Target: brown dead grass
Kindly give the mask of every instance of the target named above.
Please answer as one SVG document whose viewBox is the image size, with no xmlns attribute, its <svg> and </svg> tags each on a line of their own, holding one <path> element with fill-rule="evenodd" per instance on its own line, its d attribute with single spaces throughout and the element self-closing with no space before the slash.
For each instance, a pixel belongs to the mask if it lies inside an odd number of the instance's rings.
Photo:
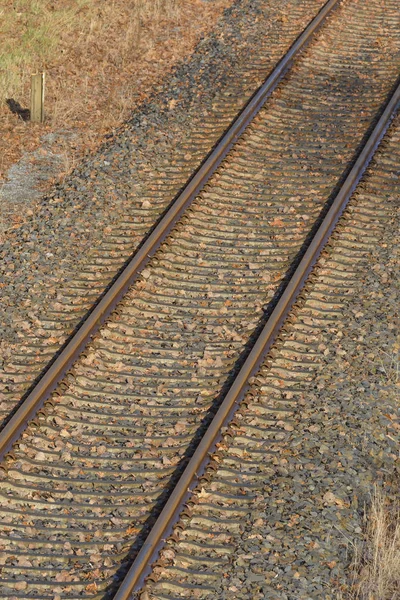
<svg viewBox="0 0 400 600">
<path fill-rule="evenodd" d="M 351 596 L 351 600 L 400 600 L 400 513 L 399 506 L 388 500 L 379 488 L 375 488 L 370 508 L 366 516 L 367 523 L 366 530 L 366 541 L 362 548 L 356 550 L 353 565 L 355 582 Z"/>
<path fill-rule="evenodd" d="M 0 178 L 4 176 L 10 166 L 25 152 L 39 147 L 41 135 L 61 129 L 78 132 L 73 144 L 67 143 L 65 149 L 65 173 L 86 153 L 96 147 L 106 133 L 120 126 L 137 103 L 144 99 L 154 83 L 161 79 L 179 60 L 190 54 L 202 33 L 207 33 L 226 7 L 230 5 L 230 0 L 216 0 L 212 3 L 205 3 L 199 0 L 78 0 L 3 0 L 0 10 Z M 29 108 L 30 74 L 42 70 L 46 71 L 46 124 L 36 125 L 23 121 L 8 109 L 5 99 L 12 98 L 24 108 Z"/>
</svg>

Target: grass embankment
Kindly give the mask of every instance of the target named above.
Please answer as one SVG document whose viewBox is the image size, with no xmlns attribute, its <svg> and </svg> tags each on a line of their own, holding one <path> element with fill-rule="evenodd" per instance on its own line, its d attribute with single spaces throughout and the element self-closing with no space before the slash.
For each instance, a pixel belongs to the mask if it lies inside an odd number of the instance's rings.
<svg viewBox="0 0 400 600">
<path fill-rule="evenodd" d="M 75 141 L 75 148 L 71 148 L 70 140 L 66 146 L 66 172 L 72 166 L 73 158 L 78 158 L 107 132 L 121 124 L 135 105 L 146 93 L 152 84 L 159 79 L 180 59 L 190 54 L 201 34 L 208 31 L 230 1 L 220 0 L 207 4 L 198 0 L 114 0 L 3 0 L 0 10 L 0 178 L 22 153 L 38 146 L 38 137 L 44 133 L 61 129 L 74 129 L 82 131 L 81 139 Z M 12 99 L 24 109 L 29 108 L 31 74 L 42 70 L 46 71 L 46 124 L 40 127 L 24 122 L 8 108 L 5 100 Z"/>
</svg>

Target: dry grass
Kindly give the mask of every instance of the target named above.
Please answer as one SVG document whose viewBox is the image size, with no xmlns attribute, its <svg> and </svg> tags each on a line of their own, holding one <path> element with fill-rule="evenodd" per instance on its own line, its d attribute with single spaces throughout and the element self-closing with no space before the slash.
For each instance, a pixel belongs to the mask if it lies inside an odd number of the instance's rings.
<svg viewBox="0 0 400 600">
<path fill-rule="evenodd" d="M 396 348 L 391 352 L 389 353 L 382 349 L 381 350 L 380 366 L 380 370 L 385 376 L 387 381 L 397 384 L 400 380 L 400 361 L 399 342 L 397 345 L 397 353 Z"/>
<path fill-rule="evenodd" d="M 142 42 L 142 28 L 151 25 L 154 30 L 158 23 L 180 18 L 177 0 L 132 0 L 104 2 L 100 0 L 64 0 L 56 2 L 52 0 L 15 0 L 7 3 L 0 10 L 1 27 L 0 48 L 0 100 L 2 105 L 7 98 L 24 98 L 31 72 L 46 69 L 56 62 L 57 55 L 65 64 L 69 57 L 92 54 L 93 50 L 97 50 L 99 54 L 92 56 L 96 61 L 100 60 L 105 68 L 114 66 L 121 67 L 126 60 L 131 61 Z M 122 35 L 117 47 L 113 43 L 102 45 L 102 39 L 110 41 L 110 34 L 115 33 L 116 27 L 120 27 Z M 89 78 L 82 73 L 88 91 Z M 50 120 L 55 118 L 53 110 L 49 115 Z M 58 102 L 63 99 L 58 94 Z"/>
<path fill-rule="evenodd" d="M 353 566 L 355 578 L 351 600 L 400 600 L 400 508 L 387 499 L 380 489 L 376 487 L 372 499 L 370 508 L 367 515 L 366 540 L 364 546 L 356 551 Z"/>
<path fill-rule="evenodd" d="M 105 133 L 119 126 L 138 102 L 146 96 L 152 84 L 162 77 L 180 59 L 190 54 L 201 34 L 207 32 L 231 0 L 218 0 L 206 4 L 200 0 L 93 0 L 3 0 L 0 9 L 0 178 L 25 150 L 30 151 L 39 145 L 40 135 L 62 129 L 75 130 L 81 134 L 71 152 L 76 155 L 66 163 L 72 163 L 99 143 Z M 11 97 L 24 108 L 29 108 L 30 74 L 42 70 L 46 71 L 46 121 L 44 126 L 25 123 L 8 109 L 5 101 Z"/>
</svg>

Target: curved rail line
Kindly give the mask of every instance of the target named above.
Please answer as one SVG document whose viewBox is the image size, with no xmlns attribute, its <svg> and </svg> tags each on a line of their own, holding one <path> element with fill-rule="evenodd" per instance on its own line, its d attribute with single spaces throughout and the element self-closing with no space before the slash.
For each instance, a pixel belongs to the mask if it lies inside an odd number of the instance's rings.
<svg viewBox="0 0 400 600">
<path fill-rule="evenodd" d="M 221 436 L 221 431 L 233 415 L 248 388 L 250 379 L 256 372 L 266 354 L 270 349 L 276 338 L 318 258 L 332 233 L 354 190 L 370 162 L 380 142 L 398 109 L 400 101 L 400 84 L 394 92 L 377 124 L 364 146 L 363 150 L 342 186 L 331 207 L 323 220 L 279 301 L 246 360 L 178 482 L 148 536 L 113 600 L 127 600 L 142 582 L 158 552 L 162 543 L 194 488 L 194 484 L 204 471 L 207 463 L 207 458 L 214 448 Z"/>
<path fill-rule="evenodd" d="M 339 0 L 329 0 L 309 24 L 290 49 L 277 65 L 265 82 L 251 99 L 203 164 L 194 175 L 138 251 L 124 268 L 101 300 L 96 302 L 88 317 L 62 350 L 59 355 L 40 379 L 0 433 L 0 460 L 4 457 L 20 434 L 52 392 L 101 325 L 107 318 L 154 254 L 174 226 L 215 172 L 232 147 L 260 110 L 271 93 L 290 67 L 295 59 L 304 48 L 330 12 L 338 4 Z"/>
</svg>

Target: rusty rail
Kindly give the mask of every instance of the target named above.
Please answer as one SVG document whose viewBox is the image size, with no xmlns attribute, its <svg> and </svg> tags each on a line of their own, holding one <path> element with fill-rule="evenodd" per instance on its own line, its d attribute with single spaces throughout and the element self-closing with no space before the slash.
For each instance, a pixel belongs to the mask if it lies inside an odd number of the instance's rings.
<svg viewBox="0 0 400 600">
<path fill-rule="evenodd" d="M 388 102 L 386 107 L 324 218 L 269 319 L 259 336 L 253 348 L 234 381 L 217 412 L 145 541 L 113 600 L 129 600 L 133 591 L 138 591 L 150 569 L 151 563 L 156 557 L 165 538 L 177 519 L 196 482 L 203 472 L 207 463 L 207 458 L 213 450 L 221 435 L 221 429 L 229 420 L 237 408 L 249 385 L 249 380 L 255 373 L 274 342 L 278 333 L 295 302 L 309 274 L 328 240 L 360 179 L 368 166 L 400 103 L 400 83 Z"/>
<path fill-rule="evenodd" d="M 0 460 L 4 457 L 24 429 L 71 367 L 83 349 L 89 342 L 101 325 L 108 317 L 171 230 L 196 197 L 249 124 L 260 110 L 277 84 L 309 41 L 326 17 L 339 2 L 339 0 L 329 0 L 309 24 L 273 70 L 264 83 L 253 96 L 208 157 L 182 191 L 141 247 L 133 256 L 106 293 L 97 304 L 78 330 L 64 347 L 56 359 L 33 388 L 16 412 L 0 433 Z"/>
</svg>

